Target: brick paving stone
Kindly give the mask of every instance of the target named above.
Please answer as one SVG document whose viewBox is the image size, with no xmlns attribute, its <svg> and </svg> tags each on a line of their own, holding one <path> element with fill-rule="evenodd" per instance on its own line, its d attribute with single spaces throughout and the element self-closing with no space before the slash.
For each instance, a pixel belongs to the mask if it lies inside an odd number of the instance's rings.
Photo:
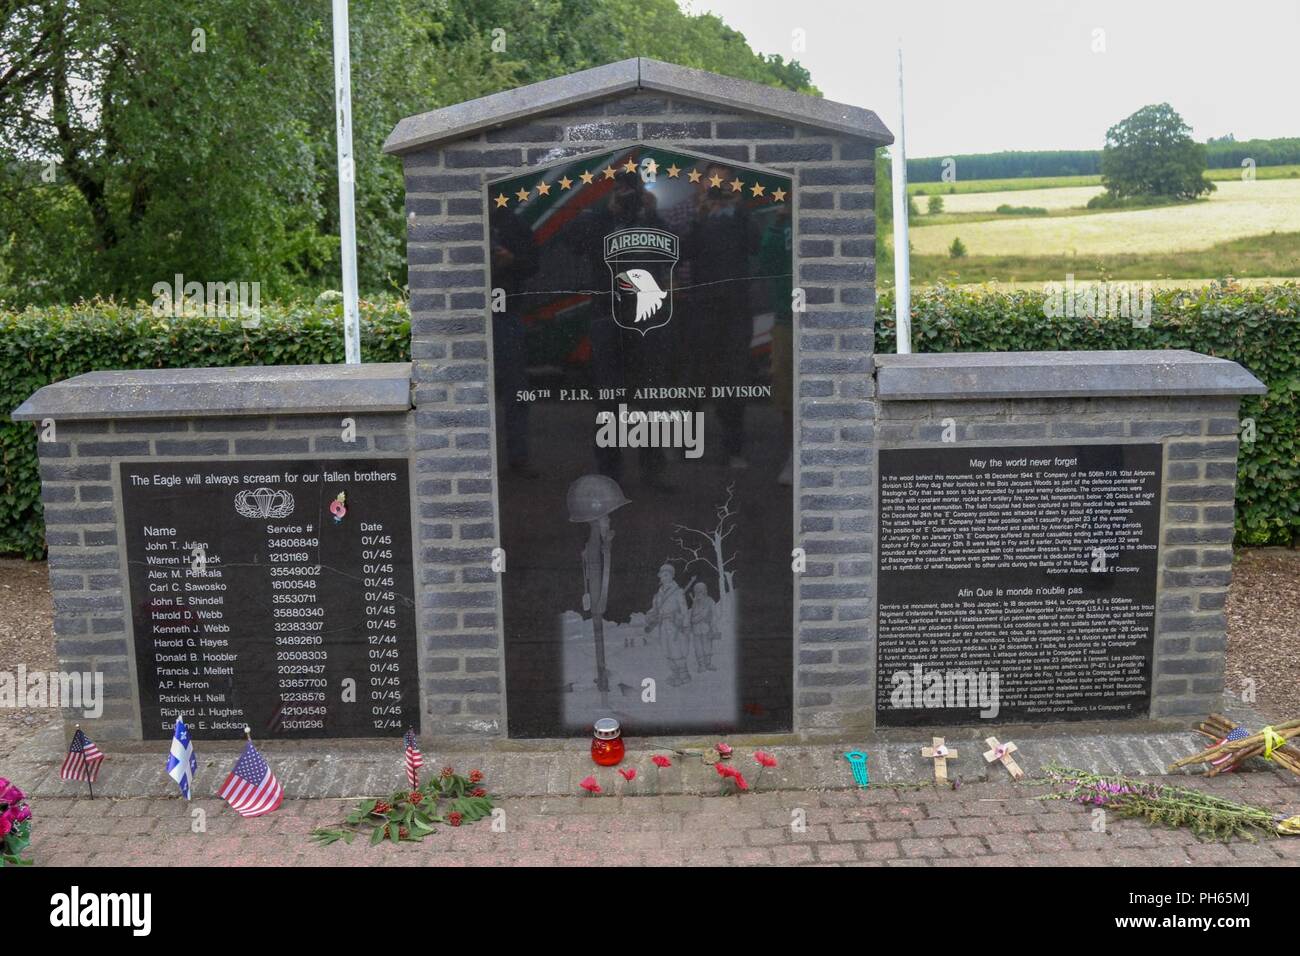
<svg viewBox="0 0 1300 956">
<path fill-rule="evenodd" d="M 1109 818 L 1107 832 L 1092 832 L 1089 808 L 1032 799 L 1027 787 L 997 781 L 967 783 L 959 790 L 891 788 L 874 791 L 844 790 L 830 800 L 823 791 L 785 791 L 724 798 L 691 795 L 555 796 L 512 797 L 503 801 L 505 832 L 494 832 L 486 822 L 459 828 L 442 827 L 423 843 L 372 848 L 363 842 L 320 848 L 308 842 L 310 829 L 342 818 L 353 802 L 339 799 L 290 800 L 268 817 L 242 821 L 219 800 L 204 797 L 187 804 L 174 796 L 87 799 L 68 795 L 35 798 L 32 856 L 40 864 L 79 866 L 169 865 L 380 866 L 714 866 L 718 865 L 1155 866 L 1295 866 L 1300 860 L 1300 840 L 1271 839 L 1223 844 L 1201 840 L 1188 830 L 1150 826 L 1140 821 Z M 1181 777 L 1208 791 L 1277 806 L 1294 805 L 1294 793 L 1271 780 L 1259 784 Z M 806 832 L 792 831 L 791 807 L 805 809 Z M 196 818 L 205 824 L 204 832 L 192 832 Z"/>
</svg>

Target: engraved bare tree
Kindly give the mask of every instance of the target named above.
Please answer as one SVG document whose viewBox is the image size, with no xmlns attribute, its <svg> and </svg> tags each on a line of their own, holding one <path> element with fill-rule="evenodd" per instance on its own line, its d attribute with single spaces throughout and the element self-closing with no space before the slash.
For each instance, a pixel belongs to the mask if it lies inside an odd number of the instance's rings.
<svg viewBox="0 0 1300 956">
<path fill-rule="evenodd" d="M 735 603 L 734 571 L 728 567 L 736 560 L 736 552 L 727 557 L 724 549 L 725 541 L 736 529 L 737 512 L 733 509 L 734 487 L 734 483 L 727 485 L 725 501 L 715 509 L 716 523 L 711 532 L 678 524 L 673 525 L 673 542 L 688 556 L 684 568 L 689 569 L 693 564 L 702 563 L 713 571 L 717 577 L 719 624 L 724 633 L 731 632 L 735 619 L 734 611 Z"/>
</svg>

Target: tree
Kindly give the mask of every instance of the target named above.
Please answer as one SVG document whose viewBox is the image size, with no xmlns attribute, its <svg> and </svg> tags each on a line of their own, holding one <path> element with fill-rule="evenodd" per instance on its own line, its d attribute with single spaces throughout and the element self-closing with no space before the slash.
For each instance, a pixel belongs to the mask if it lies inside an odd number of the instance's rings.
<svg viewBox="0 0 1300 956">
<path fill-rule="evenodd" d="M 330 5 L 279 0 L 0 0 L 0 299 L 16 305 L 68 301 L 97 294 L 150 299 L 152 285 L 178 273 L 197 281 L 258 281 L 265 300 L 339 287 L 339 263 Z M 711 15 L 689 16 L 668 0 L 350 0 L 359 285 L 363 293 L 391 290 L 406 283 L 402 164 L 381 152 L 382 141 L 401 117 L 623 58 L 644 55 L 809 93 L 817 92 L 800 63 L 754 53 L 741 35 Z"/>
<path fill-rule="evenodd" d="M 1190 200 L 1214 190 L 1214 185 L 1203 176 L 1206 166 L 1205 147 L 1191 139 L 1190 128 L 1168 103 L 1144 107 L 1108 130 L 1101 160 L 1102 179 L 1110 198 L 1115 201 L 1152 198 Z"/>
<path fill-rule="evenodd" d="M 927 212 L 931 215 L 942 213 L 944 206 L 944 201 L 942 196 L 938 194 L 933 194 L 929 196 L 927 204 Z"/>
<path fill-rule="evenodd" d="M 967 250 L 964 244 L 959 237 L 955 237 L 948 250 L 950 258 L 955 259 L 959 259 L 964 258 L 967 254 Z"/>
</svg>

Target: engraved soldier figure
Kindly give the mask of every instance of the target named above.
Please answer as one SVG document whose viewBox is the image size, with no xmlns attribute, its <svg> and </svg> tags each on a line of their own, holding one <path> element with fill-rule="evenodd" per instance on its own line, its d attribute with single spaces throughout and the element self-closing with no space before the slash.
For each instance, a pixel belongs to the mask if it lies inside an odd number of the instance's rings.
<svg viewBox="0 0 1300 956">
<path fill-rule="evenodd" d="M 691 679 L 687 666 L 689 615 L 684 592 L 675 580 L 675 570 L 671 564 L 665 563 L 658 571 L 660 586 L 646 615 L 646 632 L 656 630 L 661 646 L 673 672 L 667 682 L 674 687 L 689 683 Z"/>
<path fill-rule="evenodd" d="M 707 586 L 704 582 L 696 582 L 691 590 L 690 621 L 691 642 L 696 660 L 698 673 L 717 670 L 712 664 L 713 642 L 720 637 L 716 623 L 716 604 L 710 597 Z"/>
<path fill-rule="evenodd" d="M 605 658 L 603 619 L 607 604 L 612 540 L 614 534 L 610 522 L 610 513 L 629 503 L 616 481 L 602 475 L 585 475 L 574 481 L 567 491 L 567 504 L 570 522 L 587 522 L 590 528 L 587 542 L 581 553 L 584 584 L 583 608 L 591 612 L 596 656 L 596 685 L 602 693 L 609 692 L 609 681 Z"/>
</svg>

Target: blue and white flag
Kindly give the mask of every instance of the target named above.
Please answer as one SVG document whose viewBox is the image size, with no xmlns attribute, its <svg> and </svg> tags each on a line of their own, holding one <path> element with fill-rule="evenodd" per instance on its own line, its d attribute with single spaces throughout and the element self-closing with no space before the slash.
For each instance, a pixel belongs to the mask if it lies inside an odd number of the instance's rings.
<svg viewBox="0 0 1300 956">
<path fill-rule="evenodd" d="M 182 719 L 178 717 L 167 763 L 167 773 L 178 785 L 182 794 L 187 800 L 191 798 L 191 786 L 193 778 L 197 771 L 197 761 L 189 731 Z"/>
</svg>

